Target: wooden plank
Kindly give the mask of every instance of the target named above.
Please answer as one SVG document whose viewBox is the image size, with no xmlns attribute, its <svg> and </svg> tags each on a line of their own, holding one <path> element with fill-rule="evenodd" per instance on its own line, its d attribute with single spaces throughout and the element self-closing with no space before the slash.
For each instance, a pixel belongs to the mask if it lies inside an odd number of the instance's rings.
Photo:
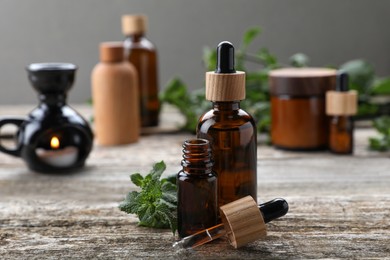
<svg viewBox="0 0 390 260">
<path fill-rule="evenodd" d="M 171 246 L 175 239 L 170 231 L 138 227 L 136 216 L 124 214 L 117 207 L 128 191 L 136 189 L 129 179 L 129 175 L 134 172 L 147 173 L 153 163 L 163 159 L 168 164 L 165 175 L 174 174 L 180 169 L 181 145 L 184 140 L 194 136 L 189 134 L 162 134 L 143 136 L 139 143 L 120 147 L 95 147 L 87 162 L 87 167 L 80 172 L 69 175 L 53 175 L 33 173 L 26 169 L 21 160 L 0 153 L 0 259 L 56 259 L 60 258 L 99 259 L 125 258 L 132 259 L 154 258 L 213 259 L 253 259 L 338 258 L 390 258 L 390 154 L 366 151 L 367 137 L 376 134 L 372 129 L 358 129 L 356 133 L 356 152 L 354 156 L 336 156 L 327 152 L 307 153 L 286 152 L 262 145 L 258 146 L 258 201 L 262 202 L 277 197 L 283 197 L 289 202 L 290 210 L 286 217 L 267 224 L 269 235 L 263 240 L 257 241 L 239 250 L 235 250 L 226 240 L 219 240 L 193 250 L 173 250 Z"/>
</svg>

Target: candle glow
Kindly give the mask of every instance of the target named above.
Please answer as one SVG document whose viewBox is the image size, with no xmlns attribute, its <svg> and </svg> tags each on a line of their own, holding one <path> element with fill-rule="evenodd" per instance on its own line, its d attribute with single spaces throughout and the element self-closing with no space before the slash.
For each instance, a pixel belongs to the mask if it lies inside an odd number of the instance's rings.
<svg viewBox="0 0 390 260">
<path fill-rule="evenodd" d="M 78 153 L 78 149 L 74 146 L 68 146 L 60 148 L 60 139 L 56 136 L 52 136 L 50 140 L 50 150 L 46 150 L 42 148 L 36 149 L 36 153 L 39 158 L 44 162 L 49 165 L 56 167 L 68 167 L 73 165 L 77 161 Z"/>
<path fill-rule="evenodd" d="M 51 138 L 50 144 L 51 148 L 56 149 L 58 149 L 60 145 L 60 141 L 59 141 L 58 137 L 54 136 Z"/>
</svg>

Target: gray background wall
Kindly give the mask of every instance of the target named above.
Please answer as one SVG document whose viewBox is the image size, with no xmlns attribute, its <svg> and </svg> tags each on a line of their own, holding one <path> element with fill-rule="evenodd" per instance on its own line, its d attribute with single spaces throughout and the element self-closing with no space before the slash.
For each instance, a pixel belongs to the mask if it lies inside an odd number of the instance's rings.
<svg viewBox="0 0 390 260">
<path fill-rule="evenodd" d="M 69 103 L 84 103 L 90 96 L 90 73 L 93 67 L 98 61 L 98 44 L 103 41 L 122 40 L 120 18 L 122 14 L 133 13 L 146 13 L 149 17 L 149 38 L 158 46 L 160 62 L 160 81 L 161 89 L 173 76 L 179 76 L 194 89 L 202 86 L 204 75 L 201 59 L 203 46 L 215 46 L 222 40 L 229 40 L 238 46 L 244 31 L 249 27 L 262 26 L 263 34 L 252 46 L 253 52 L 265 46 L 279 58 L 281 62 L 287 63 L 288 57 L 297 52 L 306 53 L 311 59 L 311 64 L 319 66 L 330 64 L 338 65 L 349 59 L 364 58 L 374 65 L 379 75 L 390 75 L 390 49 L 389 17 L 390 0 L 293 0 L 288 1 L 278 0 L 156 0 L 65 0 L 0 0 L 0 104 L 29 103 L 36 104 L 36 95 L 28 83 L 24 67 L 31 62 L 60 61 L 76 63 L 79 67 L 76 84 L 70 94 Z"/>
</svg>

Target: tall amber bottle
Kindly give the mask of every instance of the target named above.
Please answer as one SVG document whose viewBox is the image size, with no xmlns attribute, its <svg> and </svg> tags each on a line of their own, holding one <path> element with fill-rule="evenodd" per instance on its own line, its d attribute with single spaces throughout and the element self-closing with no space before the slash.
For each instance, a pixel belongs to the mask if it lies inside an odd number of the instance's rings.
<svg viewBox="0 0 390 260">
<path fill-rule="evenodd" d="M 122 42 L 105 42 L 100 44 L 100 62 L 95 67 L 92 72 L 91 78 L 94 115 L 94 128 L 97 142 L 101 145 L 116 145 L 132 143 L 138 141 L 140 134 L 140 125 L 138 95 L 138 81 L 136 72 L 134 67 L 124 59 L 124 50 Z"/>
<path fill-rule="evenodd" d="M 138 73 L 139 79 L 139 95 L 141 119 L 141 126 L 146 127 L 157 126 L 159 121 L 159 109 L 160 105 L 158 97 L 158 70 L 157 51 L 153 43 L 147 39 L 145 35 L 146 29 L 146 16 L 140 15 L 124 15 L 122 18 L 122 33 L 126 36 L 124 44 L 128 61 L 134 65 Z"/>
<path fill-rule="evenodd" d="M 341 154 L 352 154 L 354 142 L 353 135 L 354 128 L 353 115 L 356 114 L 357 108 L 357 91 L 348 91 L 348 74 L 342 72 L 338 74 L 337 80 L 336 91 L 328 91 L 326 98 L 326 113 L 330 116 L 329 139 L 329 150 L 334 153 Z"/>
<path fill-rule="evenodd" d="M 213 163 L 211 156 L 211 150 L 209 142 L 203 139 L 185 140 L 183 147 L 183 158 L 182 163 L 183 169 L 178 174 L 178 232 L 180 237 L 184 237 L 209 227 L 214 226 L 217 222 L 218 205 L 217 204 L 217 177 L 215 173 L 212 169 Z"/>
<path fill-rule="evenodd" d="M 234 48 L 231 43 L 226 41 L 219 44 L 217 50 L 217 67 L 215 72 L 206 72 L 206 99 L 212 101 L 212 109 L 200 117 L 197 129 L 197 137 L 209 140 L 211 144 L 214 162 L 214 170 L 218 175 L 218 201 L 219 207 L 223 205 L 241 198 L 250 195 L 256 200 L 257 196 L 257 135 L 255 123 L 251 115 L 240 109 L 240 101 L 245 99 L 245 73 L 240 71 L 236 71 L 234 67 Z"/>
</svg>

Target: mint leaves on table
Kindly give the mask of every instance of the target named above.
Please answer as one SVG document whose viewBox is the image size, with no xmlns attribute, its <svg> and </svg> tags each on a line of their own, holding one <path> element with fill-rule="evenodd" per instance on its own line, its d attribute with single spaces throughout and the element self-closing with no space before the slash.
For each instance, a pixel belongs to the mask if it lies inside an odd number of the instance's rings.
<svg viewBox="0 0 390 260">
<path fill-rule="evenodd" d="M 130 177 L 132 182 L 137 186 L 141 188 L 141 191 L 133 191 L 128 193 L 124 201 L 120 202 L 119 209 L 129 214 L 136 214 L 140 220 L 139 225 L 142 226 L 156 228 L 170 228 L 174 234 L 177 228 L 177 218 L 176 214 L 177 204 L 177 188 L 175 183 L 176 179 L 171 177 L 159 179 L 166 168 L 164 161 L 155 164 L 149 174 L 144 177 L 139 173 L 132 174 Z"/>
<path fill-rule="evenodd" d="M 390 150 L 390 117 L 388 116 L 383 116 L 379 118 L 378 118 L 373 121 L 373 124 L 374 128 L 382 135 L 378 138 L 369 138 L 370 145 L 370 149 L 380 151 L 386 151 Z"/>
</svg>

